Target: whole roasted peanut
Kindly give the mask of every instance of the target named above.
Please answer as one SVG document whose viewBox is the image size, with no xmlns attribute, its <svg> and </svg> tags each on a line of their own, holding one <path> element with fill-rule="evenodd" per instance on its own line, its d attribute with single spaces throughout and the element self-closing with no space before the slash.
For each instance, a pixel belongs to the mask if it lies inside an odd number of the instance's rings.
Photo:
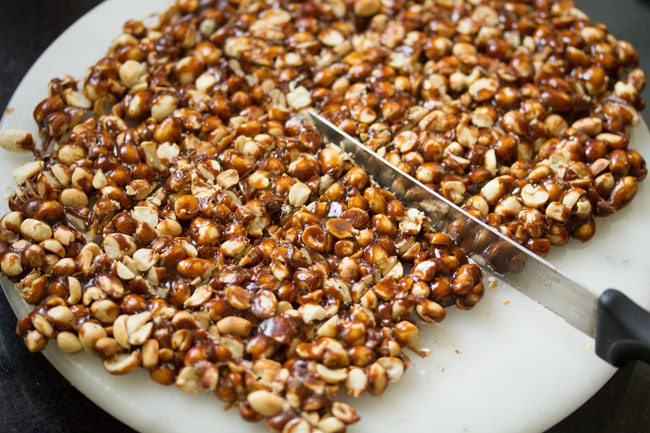
<svg viewBox="0 0 650 433">
<path fill-rule="evenodd" d="M 495 80 L 488 78 L 480 78 L 472 83 L 469 88 L 469 92 L 475 101 L 480 102 L 484 102 L 492 98 L 495 94 L 498 88 L 498 84 Z"/>
<path fill-rule="evenodd" d="M 368 17 L 374 15 L 379 12 L 381 5 L 380 0 L 354 0 L 354 13 L 361 17 Z"/>
<path fill-rule="evenodd" d="M 40 221 L 33 219 L 28 218 L 22 221 L 20 225 L 20 230 L 21 234 L 28 238 L 32 239 L 37 242 L 44 241 L 52 237 L 52 230 L 50 226 Z"/>
<path fill-rule="evenodd" d="M 241 310 L 245 310 L 251 307 L 251 297 L 250 293 L 242 287 L 234 285 L 230 285 L 232 286 L 227 287 L 225 293 L 226 299 L 230 305 L 234 308 Z"/>
<path fill-rule="evenodd" d="M 311 194 L 311 189 L 305 184 L 301 182 L 296 182 L 290 189 L 288 198 L 291 205 L 295 207 L 299 207 L 305 204 Z"/>
<path fill-rule="evenodd" d="M 455 293 L 462 295 L 467 293 L 476 285 L 480 283 L 481 272 L 477 265 L 467 264 L 461 266 L 454 277 L 453 284 L 453 289 Z"/>
<path fill-rule="evenodd" d="M 178 102 L 176 97 L 174 95 L 164 94 L 154 99 L 151 108 L 151 113 L 152 117 L 158 121 L 161 121 L 172 114 L 177 107 Z"/>
<path fill-rule="evenodd" d="M 93 322 L 85 322 L 79 329 L 79 338 L 84 349 L 89 353 L 93 353 L 95 344 L 98 340 L 107 336 L 107 334 L 103 327 Z"/>
<path fill-rule="evenodd" d="M 573 237 L 583 242 L 586 242 L 594 236 L 596 230 L 595 223 L 593 217 L 583 222 L 580 222 L 574 229 L 573 233 Z"/>
<path fill-rule="evenodd" d="M 446 314 L 444 308 L 437 303 L 428 299 L 423 299 L 416 307 L 416 311 L 419 317 L 423 320 L 427 322 L 439 322 L 444 319 Z"/>
<path fill-rule="evenodd" d="M 71 310 L 67 306 L 63 305 L 58 305 L 48 310 L 46 314 L 46 318 L 58 329 L 68 329 L 71 325 L 73 317 Z"/>
<path fill-rule="evenodd" d="M 37 330 L 33 330 L 28 332 L 24 339 L 26 346 L 30 352 L 35 353 L 39 352 L 44 349 L 47 344 L 48 339 L 44 336 Z"/>
<path fill-rule="evenodd" d="M 177 272 L 181 275 L 190 279 L 201 278 L 207 278 L 214 268 L 213 264 L 210 260 L 193 257 L 194 258 L 190 258 L 182 260 L 177 264 Z"/>
<path fill-rule="evenodd" d="M 135 86 L 141 82 L 145 78 L 146 74 L 146 66 L 134 60 L 128 60 L 120 66 L 119 73 L 120 78 L 125 85 L 130 88 Z"/>
<path fill-rule="evenodd" d="M 20 229 L 20 226 L 22 222 L 22 213 L 17 211 L 13 211 L 4 215 L 0 221 L 0 226 L 4 229 L 9 230 L 15 233 L 19 233 Z"/>
<path fill-rule="evenodd" d="M 638 190 L 637 181 L 633 176 L 626 176 L 617 182 L 612 191 L 608 202 L 618 210 L 628 204 L 633 198 Z"/>
<path fill-rule="evenodd" d="M 229 334 L 238 336 L 245 337 L 249 335 L 253 326 L 251 322 L 245 319 L 240 317 L 231 316 L 222 319 L 217 323 L 217 327 L 220 333 L 225 334 Z"/>
<path fill-rule="evenodd" d="M 348 185 L 357 189 L 361 191 L 365 189 L 368 183 L 369 179 L 368 175 L 363 168 L 359 167 L 353 167 L 344 175 L 343 180 Z"/>
<path fill-rule="evenodd" d="M 105 337 L 100 339 L 95 343 L 94 348 L 95 352 L 102 358 L 109 358 L 115 355 L 119 351 L 119 346 L 117 342 L 112 338 L 108 337 Z"/>
<path fill-rule="evenodd" d="M 198 214 L 199 210 L 199 203 L 197 198 L 192 195 L 184 195 L 177 199 L 174 205 L 174 211 L 177 217 L 182 220 L 186 220 L 191 219 Z"/>
<path fill-rule="evenodd" d="M 513 195 L 505 197 L 498 202 L 494 209 L 495 214 L 505 218 L 514 218 L 519 215 L 519 214 L 523 208 L 522 205 L 517 197 Z M 523 189 L 521 194 L 524 194 Z"/>
<path fill-rule="evenodd" d="M 268 391 L 262 390 L 255 391 L 248 395 L 247 399 L 252 408 L 258 413 L 264 416 L 270 417 L 279 413 L 282 409 L 283 405 L 283 401 L 281 397 Z"/>
<path fill-rule="evenodd" d="M 108 299 L 99 299 L 91 304 L 90 309 L 91 314 L 98 320 L 103 323 L 108 324 L 113 323 L 118 316 L 120 311 L 118 305 L 114 302 Z"/>
<path fill-rule="evenodd" d="M 550 114 L 545 120 L 545 126 L 549 134 L 553 137 L 559 137 L 562 133 L 568 126 L 567 122 L 560 116 L 556 114 Z"/>
<path fill-rule="evenodd" d="M 23 268 L 21 262 L 21 257 L 17 253 L 7 252 L 1 256 L 0 261 L 0 265 L 2 272 L 9 276 L 18 276 L 23 272 Z M 31 299 L 33 297 L 28 295 L 28 299 Z"/>
<path fill-rule="evenodd" d="M 402 321 L 395 326 L 396 338 L 401 345 L 407 345 L 415 343 L 419 337 L 419 329 L 415 325 L 410 322 Z"/>
<path fill-rule="evenodd" d="M 72 354 L 81 351 L 83 347 L 76 335 L 70 332 L 61 332 L 57 334 L 57 345 L 63 352 Z"/>
</svg>

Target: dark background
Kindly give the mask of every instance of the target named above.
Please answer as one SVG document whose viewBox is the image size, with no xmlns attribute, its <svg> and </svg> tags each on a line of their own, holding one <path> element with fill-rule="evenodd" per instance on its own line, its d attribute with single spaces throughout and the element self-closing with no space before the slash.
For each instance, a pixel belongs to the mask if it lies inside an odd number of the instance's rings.
<svg viewBox="0 0 650 433">
<path fill-rule="evenodd" d="M 0 432 L 17 432 L 116 433 L 133 431 L 103 411 L 71 386 L 47 361 L 42 355 L 30 355 L 14 332 L 16 319 L 4 296 L 0 296 Z M 15 88 L 31 65 L 51 42 L 71 24 L 99 2 L 98 0 L 66 0 L 52 1 L 30 0 L 0 0 L 0 110 L 4 110 Z M 629 433 L 650 432 L 650 366 L 638 364 L 621 369 L 592 399 L 553 429 L 549 433 Z M 578 5 L 595 21 L 606 22 L 613 34 L 632 43 L 640 51 L 642 67 L 650 73 L 650 32 L 646 30 L 650 19 L 650 4 L 642 0 L 578 0 Z M 650 90 L 646 89 L 643 97 L 650 102 Z M 646 121 L 650 120 L 650 108 L 643 113 Z"/>
</svg>

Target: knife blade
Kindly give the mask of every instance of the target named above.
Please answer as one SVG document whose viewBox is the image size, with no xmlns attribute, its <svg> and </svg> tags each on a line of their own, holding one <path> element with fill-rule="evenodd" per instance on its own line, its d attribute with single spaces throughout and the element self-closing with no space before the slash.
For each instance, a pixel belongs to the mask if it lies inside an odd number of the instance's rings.
<svg viewBox="0 0 650 433">
<path fill-rule="evenodd" d="M 309 111 L 310 115 L 321 133 L 331 142 L 341 146 L 343 150 L 351 155 L 357 164 L 363 166 L 379 185 L 391 191 L 407 205 L 421 210 L 430 218 L 434 228 L 451 236 L 468 255 L 487 272 L 495 274 L 510 285 L 566 320 L 570 324 L 587 335 L 594 337 L 597 313 L 598 297 L 560 271 L 557 267 L 518 244 L 409 175 L 388 162 L 376 153 L 314 111 Z"/>
</svg>

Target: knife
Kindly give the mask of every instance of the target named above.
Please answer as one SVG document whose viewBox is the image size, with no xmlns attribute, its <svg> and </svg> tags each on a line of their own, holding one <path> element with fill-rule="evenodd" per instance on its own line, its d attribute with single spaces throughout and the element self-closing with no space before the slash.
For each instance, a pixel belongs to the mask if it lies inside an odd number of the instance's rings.
<svg viewBox="0 0 650 433">
<path fill-rule="evenodd" d="M 598 297 L 568 277 L 555 266 L 507 237 L 390 163 L 314 111 L 308 111 L 318 129 L 330 142 L 340 145 L 344 151 L 352 155 L 356 163 L 364 167 L 380 186 L 388 189 L 407 205 L 422 210 L 430 219 L 436 229 L 451 236 L 468 255 L 487 272 L 495 275 L 561 317 L 578 330 L 595 339 L 595 353 L 609 364 L 620 367 L 633 360 L 640 360 L 650 363 L 650 313 L 639 306 L 617 289 L 608 289 Z"/>
</svg>

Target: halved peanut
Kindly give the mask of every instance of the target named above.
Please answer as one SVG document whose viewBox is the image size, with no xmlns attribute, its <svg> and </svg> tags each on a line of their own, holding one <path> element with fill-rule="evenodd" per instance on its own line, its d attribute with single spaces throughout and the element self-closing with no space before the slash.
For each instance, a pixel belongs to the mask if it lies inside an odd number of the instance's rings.
<svg viewBox="0 0 650 433">
<path fill-rule="evenodd" d="M 108 372 L 115 375 L 121 375 L 126 374 L 133 370 L 141 364 L 141 358 L 140 351 L 139 350 L 129 353 L 123 353 L 117 354 L 108 359 L 104 360 L 103 365 Z"/>
<path fill-rule="evenodd" d="M 332 413 L 335 417 L 341 421 L 346 424 L 350 424 L 355 422 L 359 420 L 359 417 L 355 410 L 350 406 L 344 403 L 340 402 L 335 402 L 332 407 Z"/>
<path fill-rule="evenodd" d="M 347 378 L 345 382 L 345 388 L 346 394 L 353 397 L 357 397 L 364 393 L 367 388 L 368 384 L 368 378 L 365 372 L 360 368 L 356 367 L 350 369 Z"/>
<path fill-rule="evenodd" d="M 26 182 L 31 178 L 39 173 L 43 170 L 44 165 L 44 161 L 30 161 L 18 167 L 12 171 L 12 176 L 18 185 L 24 184 Z"/>
<path fill-rule="evenodd" d="M 52 238 L 52 230 L 50 226 L 43 222 L 35 219 L 28 218 L 23 220 L 20 226 L 20 231 L 22 235 L 26 237 L 35 241 L 40 242 Z"/>
<path fill-rule="evenodd" d="M 247 397 L 247 401 L 256 412 L 264 416 L 269 417 L 276 415 L 283 409 L 283 401 L 281 397 L 271 392 L 264 390 L 250 392 Z"/>
<path fill-rule="evenodd" d="M 346 369 L 338 369 L 334 370 L 327 367 L 321 364 L 316 364 L 316 372 L 326 383 L 333 384 L 341 383 L 347 379 L 348 374 Z"/>
<path fill-rule="evenodd" d="M 295 207 L 299 207 L 305 204 L 311 195 L 311 191 L 309 187 L 305 184 L 301 182 L 297 182 L 290 188 L 288 197 L 291 205 Z"/>
<path fill-rule="evenodd" d="M 228 334 L 241 337 L 245 337 L 249 335 L 252 329 L 253 324 L 248 320 L 241 317 L 230 316 L 222 319 L 217 322 L 217 327 L 220 333 L 224 334 Z"/>
<path fill-rule="evenodd" d="M 523 202 L 527 206 L 531 208 L 539 208 L 545 205 L 549 198 L 549 194 L 547 190 L 541 185 L 535 186 L 531 184 L 526 184 L 522 189 L 520 194 Z"/>
<path fill-rule="evenodd" d="M 332 218 L 327 220 L 326 225 L 327 230 L 335 237 L 339 239 L 343 239 L 353 237 L 353 227 L 351 223 L 344 219 L 340 218 Z"/>
<path fill-rule="evenodd" d="M 400 380 L 404 372 L 404 364 L 402 360 L 398 358 L 394 357 L 381 357 L 376 361 L 386 370 L 387 376 L 391 382 L 395 382 Z"/>
<path fill-rule="evenodd" d="M 78 338 L 74 333 L 65 331 L 67 332 L 61 332 L 57 334 L 57 344 L 60 350 L 66 353 L 71 353 L 69 354 L 77 353 L 83 349 L 82 345 Z"/>
</svg>

